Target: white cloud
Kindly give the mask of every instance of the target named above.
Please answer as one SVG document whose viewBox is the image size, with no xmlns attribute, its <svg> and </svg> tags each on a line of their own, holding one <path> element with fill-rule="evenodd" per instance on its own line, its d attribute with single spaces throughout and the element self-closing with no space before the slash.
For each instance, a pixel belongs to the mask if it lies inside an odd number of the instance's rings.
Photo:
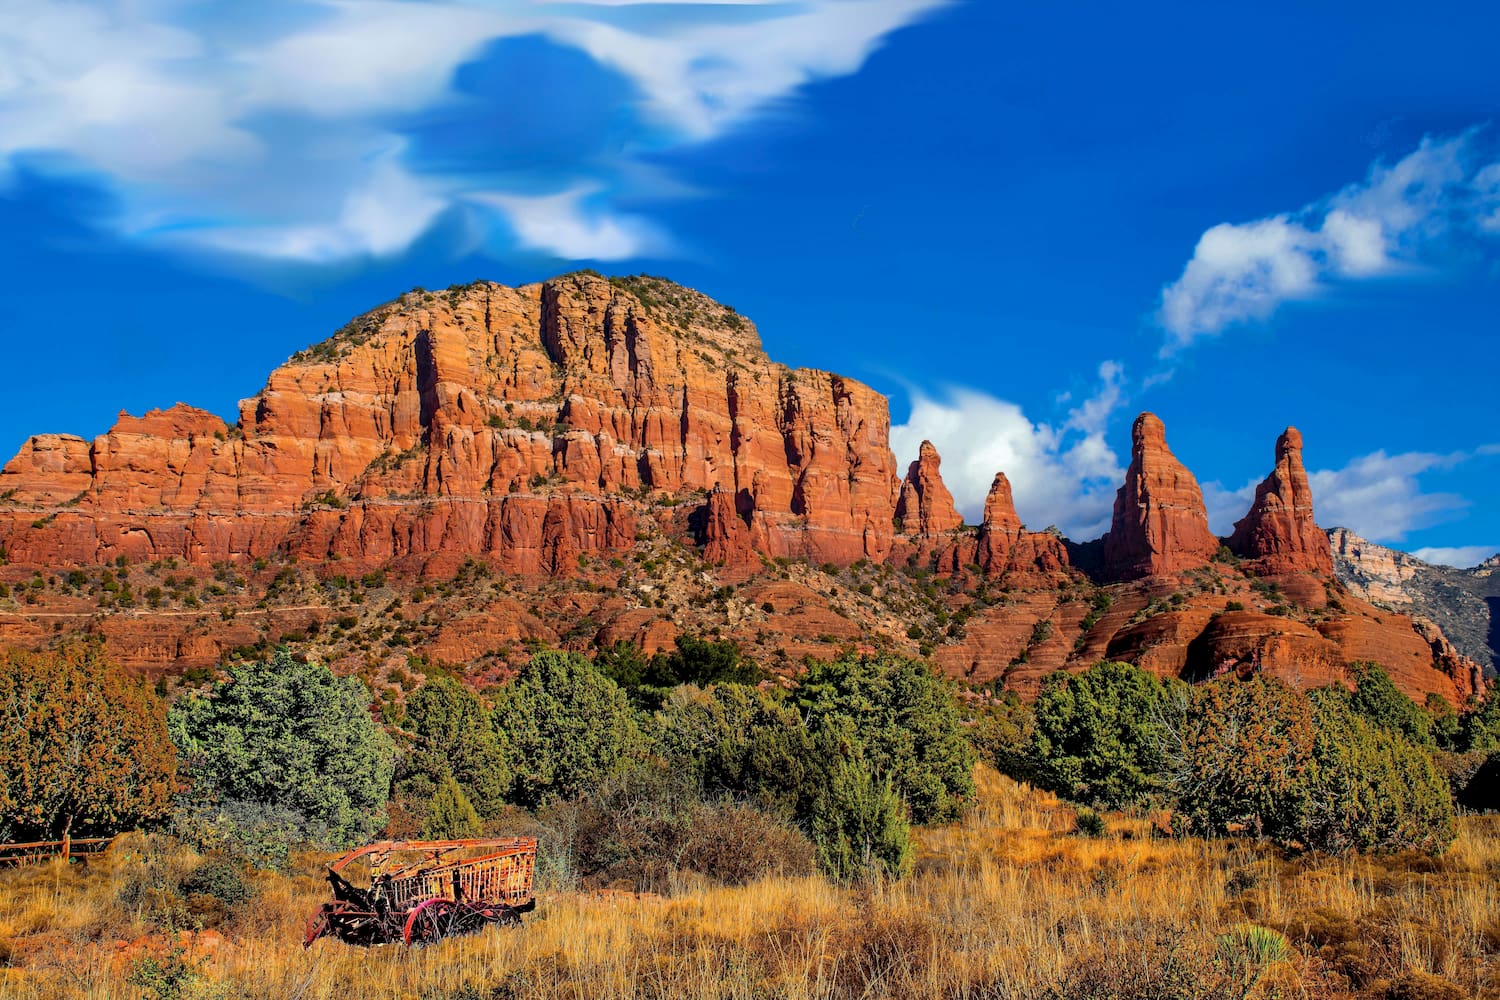
<svg viewBox="0 0 1500 1000">
<path fill-rule="evenodd" d="M 1261 480 L 1257 478 L 1239 489 L 1228 489 L 1216 480 L 1200 484 L 1210 527 L 1217 536 L 1227 536 L 1232 533 L 1234 524 L 1246 515 L 1254 499 L 1255 488 Z"/>
<path fill-rule="evenodd" d="M 633 85 L 638 112 L 659 144 L 680 145 L 717 137 L 810 81 L 855 72 L 888 34 L 943 6 L 950 0 L 760 0 L 735 4 L 666 4 L 644 15 L 624 3 L 541 3 L 530 0 L 284 0 L 218 9 L 171 0 L 8 0 L 0 25 L 0 183 L 17 167 L 93 179 L 115 195 L 117 214 L 96 221 L 124 236 L 261 257 L 327 261 L 402 251 L 449 209 L 508 220 L 486 231 L 532 234 L 529 245 L 565 255 L 603 250 L 618 256 L 645 239 L 646 227 L 593 198 L 587 215 L 579 208 L 581 187 L 625 195 L 641 171 L 627 150 L 592 152 L 559 169 L 552 192 L 494 174 L 495 164 L 423 163 L 398 122 L 459 99 L 453 88 L 455 73 L 497 40 L 540 35 L 585 53 Z M 715 7 L 758 7 L 752 16 L 713 14 Z M 475 107 L 474 128 L 485 129 L 484 108 Z"/>
<path fill-rule="evenodd" d="M 1411 554 L 1424 561 L 1429 563 L 1457 568 L 1471 568 L 1500 552 L 1500 545 L 1448 547 L 1426 547 L 1413 550 Z"/>
<path fill-rule="evenodd" d="M 971 389 L 950 389 L 938 399 L 915 393 L 909 420 L 891 430 L 891 443 L 903 470 L 916 456 L 922 440 L 932 440 L 942 459 L 942 476 L 968 523 L 981 521 L 984 501 L 996 473 L 1003 471 L 1011 481 L 1018 514 L 1035 531 L 1054 523 L 1075 540 L 1093 539 L 1108 529 L 1114 496 L 1124 476 L 1124 468 L 1104 435 L 1109 412 L 1120 405 L 1122 372 L 1116 362 L 1105 362 L 1100 368 L 1101 385 L 1097 395 L 1072 411 L 1062 427 L 1032 421 L 1017 404 Z"/>
<path fill-rule="evenodd" d="M 1163 357 L 1238 323 L 1266 319 L 1285 302 L 1317 297 L 1333 282 L 1361 280 L 1395 273 L 1419 264 L 1433 246 L 1456 230 L 1500 231 L 1500 164 L 1479 165 L 1475 131 L 1445 140 L 1425 139 L 1417 149 L 1392 165 L 1374 164 L 1365 180 L 1300 209 L 1240 224 L 1220 223 L 1204 232 L 1181 276 L 1163 289 L 1158 319 L 1168 335 Z"/>
<path fill-rule="evenodd" d="M 661 255 L 669 246 L 669 241 L 645 220 L 637 217 L 588 211 L 584 201 L 596 192 L 591 186 L 579 186 L 554 195 L 530 196 L 491 194 L 473 196 L 473 200 L 496 205 L 503 210 L 522 245 L 567 259 L 621 260 L 646 255 Z"/>
<path fill-rule="evenodd" d="M 1380 451 L 1356 458 L 1340 469 L 1309 472 L 1309 476 L 1319 523 L 1326 526 L 1343 526 L 1373 540 L 1399 544 L 1409 532 L 1446 520 L 1469 505 L 1465 499 L 1452 493 L 1424 492 L 1418 477 L 1426 472 L 1451 468 L 1471 457 L 1469 453 L 1442 454 L 1411 452 L 1392 455 Z"/>
</svg>

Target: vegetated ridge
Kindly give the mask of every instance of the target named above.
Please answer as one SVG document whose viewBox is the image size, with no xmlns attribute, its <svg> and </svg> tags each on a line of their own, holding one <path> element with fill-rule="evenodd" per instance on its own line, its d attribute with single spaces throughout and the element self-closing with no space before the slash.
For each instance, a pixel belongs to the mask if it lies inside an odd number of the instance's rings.
<svg viewBox="0 0 1500 1000">
<path fill-rule="evenodd" d="M 610 278 L 584 271 L 516 289 L 482 281 L 441 292 L 413 291 L 366 314 L 274 371 L 234 424 L 184 404 L 120 420 L 98 439 L 39 434 L 0 471 L 0 641 L 36 646 L 79 631 L 100 635 L 118 660 L 150 673 L 197 671 L 282 641 L 307 642 L 310 653 L 394 689 L 410 656 L 461 665 L 470 677 L 508 674 L 536 642 L 586 650 L 626 639 L 654 652 L 683 632 L 732 637 L 763 665 L 784 674 L 846 646 L 930 655 L 948 673 L 969 683 L 1034 692 L 1044 673 L 1116 658 L 1185 678 L 1263 671 L 1304 687 L 1346 680 L 1352 662 L 1379 661 L 1408 695 L 1460 702 L 1482 689 L 1481 671 L 1431 624 L 1373 606 L 1338 580 L 1326 536 L 1316 527 L 1299 434 L 1290 427 L 1276 444 L 1273 469 L 1228 540 L 1210 532 L 1198 482 L 1170 451 L 1161 419 L 1144 413 L 1132 428 L 1132 459 L 1105 538 L 1081 544 L 1023 527 L 999 469 L 979 526 L 963 525 L 929 443 L 902 476 L 890 447 L 887 399 L 851 378 L 771 362 L 749 320 L 700 294 L 655 277 Z"/>
</svg>

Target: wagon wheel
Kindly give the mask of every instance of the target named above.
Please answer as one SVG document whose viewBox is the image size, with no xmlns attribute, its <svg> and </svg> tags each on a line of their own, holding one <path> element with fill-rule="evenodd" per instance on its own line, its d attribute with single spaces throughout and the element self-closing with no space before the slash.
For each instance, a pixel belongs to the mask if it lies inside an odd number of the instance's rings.
<svg viewBox="0 0 1500 1000">
<path fill-rule="evenodd" d="M 308 948 L 329 930 L 330 911 L 334 908 L 334 904 L 324 903 L 307 919 L 304 941 L 304 948 Z"/>
<path fill-rule="evenodd" d="M 456 905 L 453 901 L 439 897 L 426 900 L 419 904 L 410 912 L 403 929 L 403 940 L 408 945 L 432 943 L 452 933 L 454 912 Z"/>
</svg>

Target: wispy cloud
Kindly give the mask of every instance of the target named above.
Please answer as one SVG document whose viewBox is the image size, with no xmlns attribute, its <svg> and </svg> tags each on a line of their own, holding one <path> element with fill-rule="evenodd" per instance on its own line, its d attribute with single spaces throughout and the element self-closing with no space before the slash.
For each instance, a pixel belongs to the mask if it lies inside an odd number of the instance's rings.
<svg viewBox="0 0 1500 1000">
<path fill-rule="evenodd" d="M 1415 549 L 1411 554 L 1428 563 L 1457 568 L 1471 568 L 1491 557 L 1500 554 L 1500 544 L 1457 547 L 1427 547 Z"/>
<path fill-rule="evenodd" d="M 1316 297 L 1334 284 L 1392 275 L 1421 265 L 1440 245 L 1461 234 L 1500 232 L 1500 163 L 1484 163 L 1477 130 L 1454 137 L 1424 139 L 1418 148 L 1393 164 L 1375 163 L 1364 180 L 1294 211 L 1243 223 L 1215 225 L 1203 234 L 1181 276 L 1163 289 L 1158 318 L 1167 335 L 1163 357 L 1236 324 L 1266 319 L 1286 302 Z"/>
<path fill-rule="evenodd" d="M 1475 459 L 1496 454 L 1495 446 L 1487 445 L 1476 449 L 1443 454 L 1423 452 L 1388 454 L 1382 450 L 1354 458 L 1340 468 L 1309 471 L 1317 522 L 1324 527 L 1347 527 L 1362 536 L 1385 543 L 1400 544 L 1411 532 L 1459 517 L 1470 504 L 1466 498 L 1449 492 L 1427 490 L 1422 481 L 1424 474 L 1449 470 Z M 1235 490 L 1215 481 L 1202 484 L 1211 529 L 1224 536 L 1249 509 L 1260 475 Z"/>
<path fill-rule="evenodd" d="M 530 248 L 566 257 L 621 257 L 665 246 L 659 234 L 614 203 L 642 173 L 628 145 L 588 150 L 544 179 L 507 175 L 492 162 L 457 162 L 423 154 L 411 134 L 423 114 L 467 101 L 476 131 L 490 119 L 482 100 L 455 90 L 455 74 L 503 40 L 539 37 L 585 56 L 621 81 L 619 100 L 632 110 L 641 141 L 658 150 L 719 137 L 811 81 L 855 72 L 889 34 L 950 0 L 747 0 L 737 3 L 549 3 L 530 0 L 279 0 L 253 5 L 193 5 L 174 0 L 10 0 L 0 21 L 0 182 L 15 169 L 97 182 L 113 195 L 118 207 L 109 218 L 92 220 L 126 238 L 262 258 L 326 262 L 402 251 L 449 212 L 478 217 L 480 231 L 512 234 Z M 491 134 L 502 162 L 507 135 Z"/>
<path fill-rule="evenodd" d="M 942 475 L 966 520 L 975 524 L 982 518 L 983 504 L 995 474 L 1003 470 L 1011 481 L 1018 513 L 1035 531 L 1054 523 L 1073 539 L 1095 538 L 1108 528 L 1114 495 L 1124 476 L 1124 468 L 1105 436 L 1110 415 L 1123 404 L 1123 370 L 1117 362 L 1107 361 L 1100 366 L 1097 393 L 1072 410 L 1060 426 L 1031 420 L 1019 405 L 976 390 L 953 388 L 936 397 L 914 394 L 909 420 L 892 428 L 891 445 L 902 465 L 916 458 L 921 441 L 931 439 L 942 457 Z"/>
</svg>

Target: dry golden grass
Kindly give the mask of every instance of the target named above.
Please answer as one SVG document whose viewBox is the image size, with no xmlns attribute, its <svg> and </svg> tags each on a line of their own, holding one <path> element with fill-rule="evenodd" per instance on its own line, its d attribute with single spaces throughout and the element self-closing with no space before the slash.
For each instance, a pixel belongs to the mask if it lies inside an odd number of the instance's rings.
<svg viewBox="0 0 1500 1000">
<path fill-rule="evenodd" d="M 727 1000 L 932 997 L 968 998 L 1391 997 L 1406 1000 L 1500 996 L 1500 818 L 1465 818 L 1458 841 L 1445 857 L 1289 859 L 1261 845 L 1157 837 L 1149 819 L 1111 815 L 1102 838 L 1076 836 L 1071 807 L 981 768 L 979 800 L 964 823 L 921 831 L 917 874 L 905 883 L 841 888 L 816 878 L 768 880 L 738 888 L 688 888 L 670 899 L 610 901 L 574 894 L 546 895 L 522 931 L 501 929 L 424 948 L 353 949 L 329 940 L 301 949 L 301 923 L 326 892 L 310 857 L 293 877 L 257 876 L 258 894 L 227 919 L 222 942 L 210 936 L 194 942 L 186 959 L 196 969 L 181 997 L 347 998 L 712 998 Z M 127 981 L 140 950 L 119 949 L 156 928 L 151 893 L 140 891 L 144 839 L 132 838 L 86 870 L 40 867 L 0 875 L 0 979 L 0 996 L 22 998 L 152 996 Z M 1283 932 L 1292 945 L 1286 959 L 1255 964 L 1221 949 L 1218 936 L 1249 923 Z M 194 860 L 181 852 L 156 859 L 165 870 Z"/>
</svg>

